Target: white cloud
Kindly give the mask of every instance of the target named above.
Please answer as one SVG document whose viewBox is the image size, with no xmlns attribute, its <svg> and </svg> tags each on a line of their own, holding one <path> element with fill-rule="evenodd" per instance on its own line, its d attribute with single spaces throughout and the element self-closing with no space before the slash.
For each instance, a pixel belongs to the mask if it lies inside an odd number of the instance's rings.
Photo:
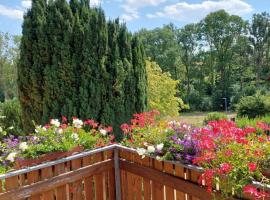
<svg viewBox="0 0 270 200">
<path fill-rule="evenodd" d="M 100 0 L 90 0 L 90 6 L 92 7 L 95 6 L 93 7 L 98 6 L 100 5 L 102 1 Z"/>
<path fill-rule="evenodd" d="M 162 11 L 157 12 L 153 14 L 147 14 L 146 16 L 149 18 L 156 18 L 160 17 L 169 18 L 175 20 L 183 21 L 188 22 L 193 22 L 198 21 L 205 17 L 205 16 L 211 12 L 213 12 L 222 9 L 226 10 L 228 13 L 238 15 L 244 15 L 252 12 L 253 11 L 252 6 L 242 0 L 222 0 L 218 1 L 209 0 L 205 1 L 201 2 L 203 3 L 193 3 L 181 2 L 171 5 L 166 6 Z"/>
<path fill-rule="evenodd" d="M 5 7 L 7 6 L 0 5 L 0 15 L 8 17 L 12 19 L 21 19 L 19 20 L 23 19 L 23 11 L 21 10 L 11 8 Z"/>
<path fill-rule="evenodd" d="M 125 14 L 121 15 L 121 17 L 120 18 L 125 21 L 131 21 L 135 19 L 138 19 L 139 17 L 139 16 L 138 12 L 134 12 L 134 13 Z"/>
<path fill-rule="evenodd" d="M 26 8 L 30 8 L 32 4 L 31 0 L 22 0 L 21 4 L 22 6 L 22 7 Z"/>
<path fill-rule="evenodd" d="M 164 2 L 168 1 L 166 0 L 122 0 L 122 4 L 123 3 L 121 7 L 123 8 L 125 12 L 121 17 L 121 19 L 128 21 L 135 20 L 133 19 L 137 19 L 140 17 L 139 14 L 139 9 L 144 7 L 153 6 L 157 6 Z"/>
</svg>

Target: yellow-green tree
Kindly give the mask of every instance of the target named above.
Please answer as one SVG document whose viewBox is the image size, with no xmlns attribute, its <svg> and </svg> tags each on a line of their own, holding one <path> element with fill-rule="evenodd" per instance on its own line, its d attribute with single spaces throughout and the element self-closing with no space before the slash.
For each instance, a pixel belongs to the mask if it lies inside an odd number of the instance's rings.
<svg viewBox="0 0 270 200">
<path fill-rule="evenodd" d="M 159 66 L 156 62 L 148 61 L 146 61 L 146 65 L 148 80 L 148 109 L 151 110 L 156 109 L 160 112 L 162 116 L 170 116 L 174 117 L 179 115 L 179 111 L 185 106 L 181 98 L 177 97 L 177 84 L 180 82 L 172 79 L 170 73 L 166 72 L 162 72 L 161 68 Z"/>
</svg>

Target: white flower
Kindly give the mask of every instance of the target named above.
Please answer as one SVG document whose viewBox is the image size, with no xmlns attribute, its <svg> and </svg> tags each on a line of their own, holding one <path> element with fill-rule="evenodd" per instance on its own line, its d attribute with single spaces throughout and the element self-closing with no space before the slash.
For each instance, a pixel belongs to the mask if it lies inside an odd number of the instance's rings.
<svg viewBox="0 0 270 200">
<path fill-rule="evenodd" d="M 1 126 L 0 128 L 0 132 L 3 132 L 3 128 Z"/>
<path fill-rule="evenodd" d="M 63 133 L 63 129 L 60 128 L 56 130 L 56 133 L 60 134 Z"/>
<path fill-rule="evenodd" d="M 80 140 L 79 139 L 79 137 L 77 133 L 72 133 L 71 138 L 75 140 L 76 141 Z"/>
<path fill-rule="evenodd" d="M 107 131 L 104 129 L 100 129 L 100 133 L 104 136 L 108 135 L 107 134 Z"/>
<path fill-rule="evenodd" d="M 9 162 L 14 162 L 15 160 L 15 158 L 17 154 L 16 152 L 13 152 L 9 154 L 6 158 L 6 160 L 11 161 Z"/>
<path fill-rule="evenodd" d="M 147 149 L 148 153 L 154 153 L 155 151 L 155 147 L 153 146 L 148 146 Z"/>
<path fill-rule="evenodd" d="M 74 127 L 78 128 L 82 128 L 83 124 L 83 121 L 79 119 L 75 118 L 74 117 L 73 122 Z"/>
<path fill-rule="evenodd" d="M 162 151 L 162 150 L 164 146 L 164 144 L 162 142 L 160 145 L 159 143 L 156 147 L 158 151 Z"/>
<path fill-rule="evenodd" d="M 60 123 L 58 119 L 51 119 L 50 124 L 56 127 L 59 127 L 60 125 Z"/>
<path fill-rule="evenodd" d="M 12 130 L 15 128 L 12 126 L 7 129 Z"/>
<path fill-rule="evenodd" d="M 142 148 L 137 148 L 137 150 L 136 150 L 139 155 L 142 156 L 146 154 L 146 149 Z"/>
<path fill-rule="evenodd" d="M 23 151 L 24 151 L 29 148 L 28 147 L 28 146 L 26 142 L 21 142 L 19 146 L 19 149 Z"/>
<path fill-rule="evenodd" d="M 158 156 L 156 156 L 156 158 L 158 161 L 162 161 L 162 157 Z"/>
<path fill-rule="evenodd" d="M 47 131 L 47 128 L 46 127 L 42 127 L 43 132 L 44 131 Z"/>
</svg>

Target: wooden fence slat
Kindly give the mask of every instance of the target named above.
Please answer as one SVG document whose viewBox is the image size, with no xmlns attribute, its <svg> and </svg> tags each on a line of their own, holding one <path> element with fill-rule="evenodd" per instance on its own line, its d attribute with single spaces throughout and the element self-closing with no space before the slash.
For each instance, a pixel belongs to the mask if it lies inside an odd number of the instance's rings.
<svg viewBox="0 0 270 200">
<path fill-rule="evenodd" d="M 144 200 L 151 200 L 151 183 L 150 179 L 143 177 L 143 186 L 144 196 Z M 151 159 L 149 157 L 145 157 L 144 159 L 143 157 L 142 164 L 142 165 L 147 167 L 151 167 Z"/>
<path fill-rule="evenodd" d="M 115 196 L 116 194 L 115 186 L 116 188 L 115 183 L 115 174 L 114 169 L 111 169 L 108 174 L 108 177 L 109 181 L 108 179 L 109 194 L 109 199 L 113 199 L 112 200 L 116 198 Z"/>
<path fill-rule="evenodd" d="M 93 176 L 89 176 L 89 177 L 84 178 L 84 189 L 85 199 L 88 200 L 92 200 L 94 199 L 93 184 L 94 184 L 93 181 Z M 91 165 L 93 162 L 93 157 L 90 155 L 91 156 L 83 157 L 83 165 L 84 167 L 87 166 Z"/>
<path fill-rule="evenodd" d="M 2 180 L 0 180 L 0 193 L 4 192 L 3 191 L 3 187 Z"/>
<path fill-rule="evenodd" d="M 43 168 L 41 171 L 41 180 L 45 180 L 50 178 L 54 176 L 53 175 L 52 167 L 46 167 L 48 168 Z M 54 191 L 52 190 L 48 191 L 47 191 L 42 194 L 43 199 L 50 200 L 54 200 Z"/>
<path fill-rule="evenodd" d="M 143 185 L 142 181 L 142 177 L 140 176 L 136 176 L 135 174 L 134 178 L 135 176 L 135 190 L 136 200 L 142 200 L 143 193 L 142 192 L 142 185 L 143 187 L 142 183 Z M 134 162 L 140 165 L 142 165 L 142 160 L 140 156 L 136 153 L 132 156 L 134 156 L 133 159 L 134 157 Z"/>
<path fill-rule="evenodd" d="M 63 200 L 67 199 L 67 189 L 66 185 L 62 185 L 64 186 L 57 187 L 56 190 L 56 200 Z M 65 163 L 61 163 L 56 165 L 55 166 L 55 176 L 65 173 L 66 169 L 65 168 Z"/>
<path fill-rule="evenodd" d="M 201 173 L 198 172 L 190 169 L 188 171 L 189 173 L 188 174 L 190 175 L 190 179 L 188 180 L 190 180 L 194 183 L 198 184 L 199 176 L 200 178 Z M 193 200 L 201 200 L 199 198 L 192 196 L 191 200 L 192 199 Z"/>
<path fill-rule="evenodd" d="M 182 178 L 183 179 L 185 178 L 185 174 L 184 169 L 182 166 L 179 166 L 175 165 L 175 176 L 178 177 Z M 186 200 L 186 197 L 188 197 L 187 194 L 184 193 L 180 191 L 176 190 L 176 200 Z"/>
<path fill-rule="evenodd" d="M 105 199 L 103 198 L 104 192 L 104 188 L 102 187 L 104 187 L 103 183 L 104 179 L 103 173 L 100 173 L 94 176 L 95 188 L 95 194 L 96 200 L 101 200 Z M 102 153 L 98 153 L 94 155 L 93 154 L 94 160 L 95 163 L 99 162 L 103 160 L 103 155 Z"/>
<path fill-rule="evenodd" d="M 159 182 L 153 181 L 152 187 L 154 188 L 152 188 L 153 194 L 153 199 L 158 200 L 163 200 L 164 198 L 164 188 L 163 184 L 162 184 Z M 162 172 L 163 170 L 163 164 L 162 162 L 155 159 L 153 159 L 153 165 L 154 169 L 156 169 Z"/>
<path fill-rule="evenodd" d="M 10 177 L 5 180 L 5 185 L 6 191 L 9 191 L 15 189 L 19 187 L 19 183 L 18 176 L 12 176 L 14 177 Z"/>
<path fill-rule="evenodd" d="M 168 187 L 170 186 L 165 186 L 165 190 L 166 200 L 174 200 L 174 188 Z M 169 174 L 174 175 L 174 165 L 170 163 L 166 163 L 165 161 L 164 166 L 164 171 Z"/>
<path fill-rule="evenodd" d="M 40 179 L 39 174 L 39 170 L 34 170 L 36 171 L 32 171 L 28 173 L 27 172 L 27 177 L 28 185 L 30 185 L 39 181 Z M 30 195 L 29 200 L 40 200 L 40 194 L 35 195 L 31 196 Z"/>
<path fill-rule="evenodd" d="M 82 186 L 82 180 L 79 180 L 75 182 L 71 184 L 70 183 L 71 195 L 73 200 L 82 200 L 83 198 L 83 194 L 82 196 L 83 191 Z M 80 169 L 82 166 L 82 159 L 80 158 L 78 159 L 72 160 L 71 163 L 71 169 L 73 170 Z"/>
</svg>

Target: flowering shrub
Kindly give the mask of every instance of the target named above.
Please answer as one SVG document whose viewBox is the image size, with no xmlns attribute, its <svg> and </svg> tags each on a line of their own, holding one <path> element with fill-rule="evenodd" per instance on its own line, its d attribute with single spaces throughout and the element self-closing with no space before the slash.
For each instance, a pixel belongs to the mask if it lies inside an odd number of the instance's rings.
<svg viewBox="0 0 270 200">
<path fill-rule="evenodd" d="M 122 124 L 121 128 L 125 136 L 122 144 L 133 148 L 137 148 L 138 153 L 143 156 L 147 155 L 154 156 L 160 160 L 173 160 L 180 161 L 186 163 L 192 163 L 192 160 L 198 155 L 199 151 L 197 147 L 197 143 L 192 136 L 197 130 L 190 126 L 186 124 L 182 124 L 178 122 L 174 121 L 169 122 L 160 120 L 161 121 L 156 121 L 156 117 L 160 114 L 156 110 L 139 114 L 135 114 L 132 120 L 130 125 L 126 124 Z"/>
<path fill-rule="evenodd" d="M 66 118 L 64 116 L 62 119 L 62 123 L 57 119 L 52 119 L 49 124 L 44 126 L 40 126 L 36 127 L 34 134 L 28 136 L 18 137 L 11 136 L 7 138 L 3 139 L 3 141 L 0 145 L 0 173 L 12 169 L 13 166 L 16 159 L 37 158 L 42 155 L 47 153 L 56 152 L 61 152 L 68 151 L 72 149 L 77 146 L 81 146 L 85 149 L 90 149 L 104 146 L 112 143 L 114 139 L 114 135 L 111 135 L 112 129 L 111 127 L 105 127 L 99 124 L 92 120 L 87 120 L 83 122 L 82 120 L 73 117 L 72 125 L 68 123 Z"/>
<path fill-rule="evenodd" d="M 203 167 L 205 171 L 200 180 L 201 184 L 205 184 L 208 191 L 212 191 L 212 189 L 217 189 L 215 184 L 218 184 L 218 190 L 219 188 L 225 197 L 233 195 L 242 195 L 243 193 L 247 193 L 257 199 L 263 198 L 268 194 L 263 191 L 258 189 L 251 185 L 253 181 L 259 181 L 264 184 L 268 184 L 270 183 L 269 179 L 262 174 L 266 167 L 266 163 L 269 163 L 270 159 L 270 137 L 266 134 L 262 134 L 258 135 L 255 128 L 249 127 L 242 129 L 237 127 L 235 123 L 227 120 L 222 120 L 218 121 L 214 121 L 209 123 L 207 127 L 203 128 L 194 135 L 193 136 L 198 142 L 198 146 L 201 152 L 200 156 L 194 159 L 193 163 Z M 264 129 L 268 129 L 267 125 L 259 123 L 258 126 Z"/>
</svg>

